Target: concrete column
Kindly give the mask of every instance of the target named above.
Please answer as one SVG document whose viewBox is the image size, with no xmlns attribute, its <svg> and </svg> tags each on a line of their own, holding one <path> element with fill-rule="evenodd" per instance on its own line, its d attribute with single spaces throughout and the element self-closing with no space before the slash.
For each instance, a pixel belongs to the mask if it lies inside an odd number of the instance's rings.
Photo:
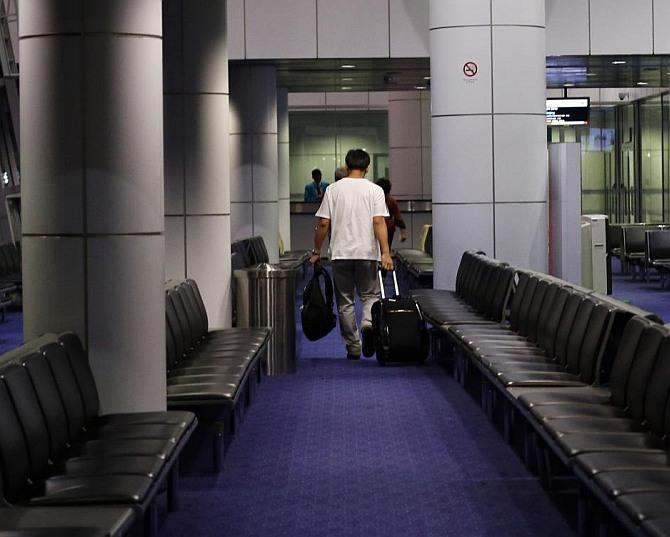
<svg viewBox="0 0 670 537">
<path fill-rule="evenodd" d="M 547 271 L 547 163 L 545 118 L 545 0 L 431 0 L 431 58 L 433 206 L 435 274 L 435 288 L 453 288 L 458 264 L 463 250 L 475 248 L 517 266 Z"/>
<path fill-rule="evenodd" d="M 166 278 L 193 278 L 200 286 L 211 326 L 231 326 L 230 204 L 228 131 L 229 113 L 226 25 L 226 0 L 199 2 L 184 0 L 163 0 L 164 36 L 165 182 Z"/>
<path fill-rule="evenodd" d="M 430 107 L 430 91 L 404 91 L 402 92 L 389 92 L 388 101 L 389 147 L 390 179 L 392 183 L 394 197 L 402 199 L 430 199 L 432 188 L 431 167 L 430 124 L 431 120 Z"/>
<path fill-rule="evenodd" d="M 278 146 L 276 70 L 274 66 L 254 65 L 235 65 L 230 67 L 230 135 L 231 169 L 230 179 L 231 191 L 231 233 L 233 241 L 258 235 L 263 236 L 272 264 L 278 261 Z"/>
<path fill-rule="evenodd" d="M 278 159 L 279 181 L 278 200 L 279 222 L 279 232 L 282 238 L 285 250 L 291 250 L 291 229 L 290 206 L 290 167 L 289 150 L 290 146 L 289 133 L 288 92 L 284 87 L 277 90 L 277 97 L 278 105 L 277 109 L 278 121 Z"/>
<path fill-rule="evenodd" d="M 162 37 L 160 0 L 113 0 L 73 3 L 69 0 L 45 2 L 22 0 L 20 7 L 21 85 L 21 140 L 24 313 L 24 338 L 29 339 L 46 332 L 75 331 L 87 345 L 104 412 L 155 410 L 165 408 L 165 333 L 164 300 Z"/>
</svg>

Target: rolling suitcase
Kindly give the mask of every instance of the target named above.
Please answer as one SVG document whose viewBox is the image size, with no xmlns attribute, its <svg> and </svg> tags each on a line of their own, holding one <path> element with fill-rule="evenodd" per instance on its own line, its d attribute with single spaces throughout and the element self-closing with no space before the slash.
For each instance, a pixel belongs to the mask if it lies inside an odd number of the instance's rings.
<svg viewBox="0 0 670 537">
<path fill-rule="evenodd" d="M 411 362 L 422 363 L 428 357 L 428 334 L 423 316 L 419 305 L 413 298 L 400 296 L 395 270 L 392 271 L 395 290 L 395 296 L 386 299 L 381 271 L 378 274 L 381 290 L 381 299 L 372 305 L 372 324 L 374 335 L 377 360 L 382 365 L 391 362 Z"/>
</svg>

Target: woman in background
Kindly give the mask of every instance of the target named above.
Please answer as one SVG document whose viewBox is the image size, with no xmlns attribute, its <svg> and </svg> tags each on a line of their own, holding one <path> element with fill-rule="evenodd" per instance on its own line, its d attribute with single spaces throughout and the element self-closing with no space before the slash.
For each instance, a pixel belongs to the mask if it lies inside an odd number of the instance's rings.
<svg viewBox="0 0 670 537">
<path fill-rule="evenodd" d="M 403 243 L 406 239 L 406 227 L 396 200 L 390 195 L 391 189 L 391 184 L 389 180 L 385 178 L 380 178 L 375 181 L 375 183 L 382 188 L 385 194 L 385 200 L 390 216 L 385 218 L 387 228 L 389 249 L 390 249 L 396 227 L 400 229 L 400 236 Z"/>
</svg>

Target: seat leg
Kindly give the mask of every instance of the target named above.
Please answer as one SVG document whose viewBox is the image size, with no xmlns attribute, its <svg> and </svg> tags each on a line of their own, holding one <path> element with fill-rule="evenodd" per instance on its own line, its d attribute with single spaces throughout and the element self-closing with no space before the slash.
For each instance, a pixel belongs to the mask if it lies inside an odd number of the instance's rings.
<svg viewBox="0 0 670 537">
<path fill-rule="evenodd" d="M 495 415 L 495 398 L 496 394 L 494 388 L 487 382 L 482 379 L 482 395 L 485 401 L 484 407 L 484 411 L 486 415 L 490 421 L 494 421 Z"/>
<path fill-rule="evenodd" d="M 480 404 L 486 415 L 488 416 L 488 388 L 486 380 L 483 376 L 480 379 Z"/>
<path fill-rule="evenodd" d="M 464 364 L 463 359 L 460 354 L 457 353 L 455 356 L 456 378 L 457 382 L 463 387 L 465 386 L 465 381 Z"/>
<path fill-rule="evenodd" d="M 212 428 L 213 430 L 213 471 L 218 474 L 222 472 L 224 467 L 225 445 L 225 423 L 218 422 L 213 424 Z"/>
<path fill-rule="evenodd" d="M 454 377 L 458 384 L 463 386 L 462 375 L 462 365 L 460 353 L 455 352 L 453 357 L 454 361 Z"/>
<path fill-rule="evenodd" d="M 490 420 L 495 421 L 497 413 L 499 406 L 499 396 L 498 398 L 499 393 L 495 387 L 491 384 L 489 384 L 489 388 L 490 412 Z"/>
<path fill-rule="evenodd" d="M 542 485 L 546 488 L 548 488 L 547 479 L 547 471 L 545 467 L 547 460 L 545 457 L 544 448 L 540 446 L 537 435 L 533 435 L 533 442 L 534 460 L 536 464 L 539 479 Z"/>
<path fill-rule="evenodd" d="M 609 533 L 609 527 L 601 505 L 598 503 L 591 511 L 595 513 L 595 520 L 597 528 L 597 533 L 598 537 L 608 537 Z"/>
<path fill-rule="evenodd" d="M 583 490 L 581 490 L 577 502 L 577 530 L 579 537 L 586 537 L 588 534 L 588 500 Z"/>
<path fill-rule="evenodd" d="M 607 524 L 603 521 L 602 520 L 599 522 L 598 531 L 598 536 L 601 537 L 608 537 L 609 535 L 609 528 Z"/>
<path fill-rule="evenodd" d="M 247 407 L 251 406 L 252 402 L 252 392 L 251 383 L 247 381 L 244 388 L 245 392 L 244 393 L 244 402 Z"/>
<path fill-rule="evenodd" d="M 177 459 L 173 465 L 168 476 L 167 491 L 167 506 L 169 512 L 174 512 L 178 510 L 179 506 L 179 493 L 178 489 L 179 483 L 179 459 Z"/>
<path fill-rule="evenodd" d="M 143 524 L 143 533 L 144 537 L 156 537 L 158 530 L 158 514 L 156 506 L 154 500 L 147 508 L 144 513 Z"/>
<path fill-rule="evenodd" d="M 511 441 L 511 424 L 513 417 L 513 410 L 512 406 L 504 402 L 503 405 L 503 435 L 508 445 Z"/>
<path fill-rule="evenodd" d="M 553 479 L 551 466 L 551 456 L 550 452 L 548 448 L 542 448 L 543 465 L 543 469 L 545 473 L 545 482 L 548 490 L 551 491 L 553 490 Z"/>
<path fill-rule="evenodd" d="M 468 380 L 467 362 L 463 354 L 459 353 L 460 379 L 460 383 L 463 388 L 467 388 Z"/>
<path fill-rule="evenodd" d="M 533 430 L 527 425 L 525 424 L 523 434 L 523 445 L 524 461 L 527 468 L 532 472 L 535 470 L 535 463 L 533 449 L 534 437 L 533 439 L 534 434 Z"/>
</svg>

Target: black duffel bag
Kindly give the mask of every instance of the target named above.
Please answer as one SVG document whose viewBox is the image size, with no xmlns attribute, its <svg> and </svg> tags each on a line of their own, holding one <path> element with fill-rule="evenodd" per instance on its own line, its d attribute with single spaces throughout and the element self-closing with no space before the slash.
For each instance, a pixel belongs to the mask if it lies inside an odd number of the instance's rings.
<svg viewBox="0 0 670 537">
<path fill-rule="evenodd" d="M 314 341 L 322 338 L 332 331 L 336 324 L 336 317 L 333 311 L 333 284 L 329 274 L 328 274 L 319 263 L 315 264 L 312 278 L 305 287 L 303 294 L 303 304 L 300 309 L 303 333 L 309 340 Z M 321 277 L 324 282 L 325 296 L 321 288 L 320 281 Z"/>
</svg>

